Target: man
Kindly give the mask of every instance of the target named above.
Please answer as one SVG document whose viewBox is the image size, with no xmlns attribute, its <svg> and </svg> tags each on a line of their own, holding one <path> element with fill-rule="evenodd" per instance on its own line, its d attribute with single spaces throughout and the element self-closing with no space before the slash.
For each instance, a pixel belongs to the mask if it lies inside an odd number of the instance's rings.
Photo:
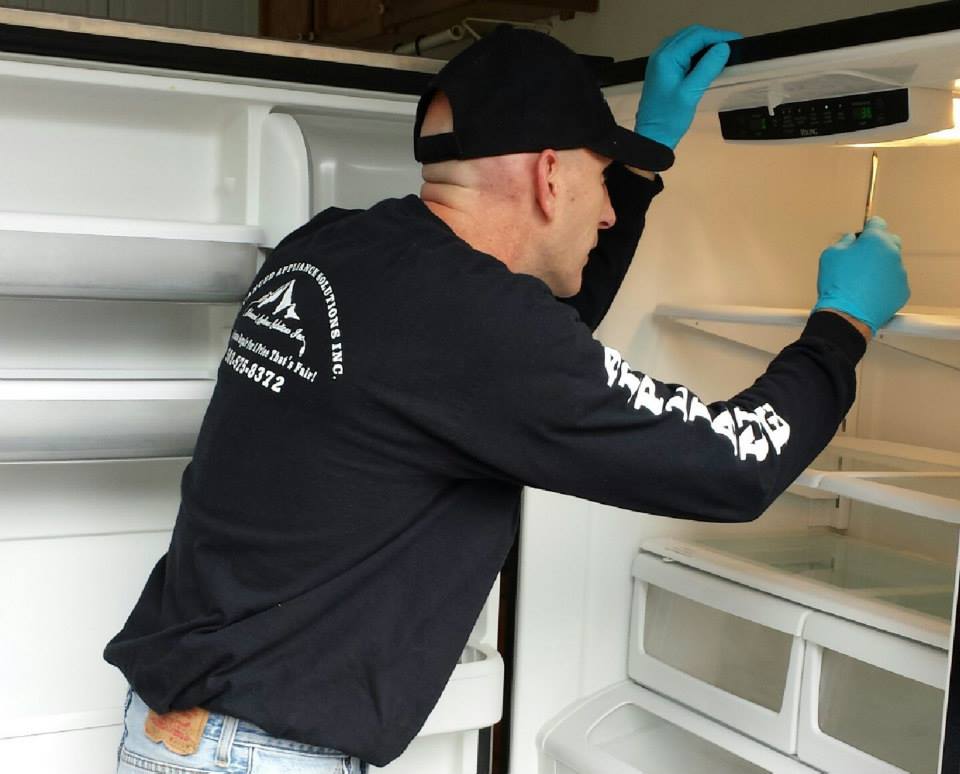
<svg viewBox="0 0 960 774">
<path fill-rule="evenodd" d="M 415 132 L 416 156 L 424 163 L 422 196 L 383 201 L 366 211 L 326 210 L 286 238 L 261 269 L 241 307 L 191 462 L 184 474 L 181 505 L 169 552 L 157 565 L 126 625 L 104 652 L 131 682 L 120 770 L 333 771 L 385 765 L 400 754 L 418 731 L 442 690 L 516 533 L 521 485 L 528 484 L 649 513 L 716 521 L 745 521 L 757 517 L 825 446 L 851 404 L 866 337 L 895 313 L 909 295 L 896 240 L 877 219 L 822 254 L 819 304 L 798 341 L 785 349 L 751 387 L 728 401 L 706 405 L 688 389 L 641 374 L 591 336 L 613 299 L 635 251 L 648 205 L 704 90 L 725 64 L 734 35 L 694 26 L 666 41 L 651 59 L 634 132 L 617 126 L 590 74 L 574 53 L 544 35 L 502 28 L 448 63 L 420 101 Z"/>
</svg>

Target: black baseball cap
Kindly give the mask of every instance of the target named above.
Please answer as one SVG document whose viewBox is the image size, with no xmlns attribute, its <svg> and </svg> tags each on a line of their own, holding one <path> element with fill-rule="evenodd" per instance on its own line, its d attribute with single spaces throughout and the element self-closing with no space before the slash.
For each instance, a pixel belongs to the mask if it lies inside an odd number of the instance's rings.
<svg viewBox="0 0 960 774">
<path fill-rule="evenodd" d="M 552 37 L 536 31 L 502 25 L 451 59 L 431 81 L 419 101 L 414 130 L 415 160 L 426 163 L 556 149 L 587 148 L 616 161 L 645 170 L 664 171 L 675 161 L 672 149 L 618 125 L 590 68 L 580 56 Z M 450 101 L 454 132 L 420 137 L 420 131 L 428 106 L 436 92 L 442 91 Z"/>
</svg>

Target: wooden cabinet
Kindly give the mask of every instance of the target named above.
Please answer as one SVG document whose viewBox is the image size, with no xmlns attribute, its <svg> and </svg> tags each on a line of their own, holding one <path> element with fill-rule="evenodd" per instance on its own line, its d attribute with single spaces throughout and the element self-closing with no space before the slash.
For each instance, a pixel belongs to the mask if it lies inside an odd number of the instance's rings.
<svg viewBox="0 0 960 774">
<path fill-rule="evenodd" d="M 440 31 L 469 18 L 480 18 L 522 22 L 543 19 L 556 15 L 569 19 L 577 12 L 596 12 L 599 0 L 390 0 L 260 0 L 260 34 L 266 37 L 303 40 L 389 51 L 397 44 L 412 41 L 419 37 Z"/>
</svg>

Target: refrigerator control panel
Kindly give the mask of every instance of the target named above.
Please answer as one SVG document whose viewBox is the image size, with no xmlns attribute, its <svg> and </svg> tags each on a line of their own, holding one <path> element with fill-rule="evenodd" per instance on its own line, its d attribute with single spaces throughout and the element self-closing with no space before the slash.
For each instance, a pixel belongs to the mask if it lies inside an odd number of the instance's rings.
<svg viewBox="0 0 960 774">
<path fill-rule="evenodd" d="M 907 88 L 854 95 L 780 104 L 774 108 L 772 114 L 766 106 L 719 112 L 722 136 L 726 140 L 739 141 L 794 140 L 860 132 L 907 122 L 910 117 L 910 102 Z"/>
</svg>

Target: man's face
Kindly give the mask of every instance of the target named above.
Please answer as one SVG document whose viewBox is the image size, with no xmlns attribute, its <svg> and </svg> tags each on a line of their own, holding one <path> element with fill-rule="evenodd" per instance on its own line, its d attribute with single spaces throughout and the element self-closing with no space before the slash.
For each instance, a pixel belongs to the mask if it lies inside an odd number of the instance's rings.
<svg viewBox="0 0 960 774">
<path fill-rule="evenodd" d="M 563 297 L 572 296 L 579 292 L 582 281 L 582 272 L 591 251 L 597 244 L 599 230 L 609 228 L 614 224 L 616 217 L 606 188 L 605 171 L 611 160 L 586 149 L 564 151 L 564 165 L 569 164 L 564 175 L 564 192 L 559 210 L 551 252 L 548 284 L 556 296 Z"/>
</svg>

